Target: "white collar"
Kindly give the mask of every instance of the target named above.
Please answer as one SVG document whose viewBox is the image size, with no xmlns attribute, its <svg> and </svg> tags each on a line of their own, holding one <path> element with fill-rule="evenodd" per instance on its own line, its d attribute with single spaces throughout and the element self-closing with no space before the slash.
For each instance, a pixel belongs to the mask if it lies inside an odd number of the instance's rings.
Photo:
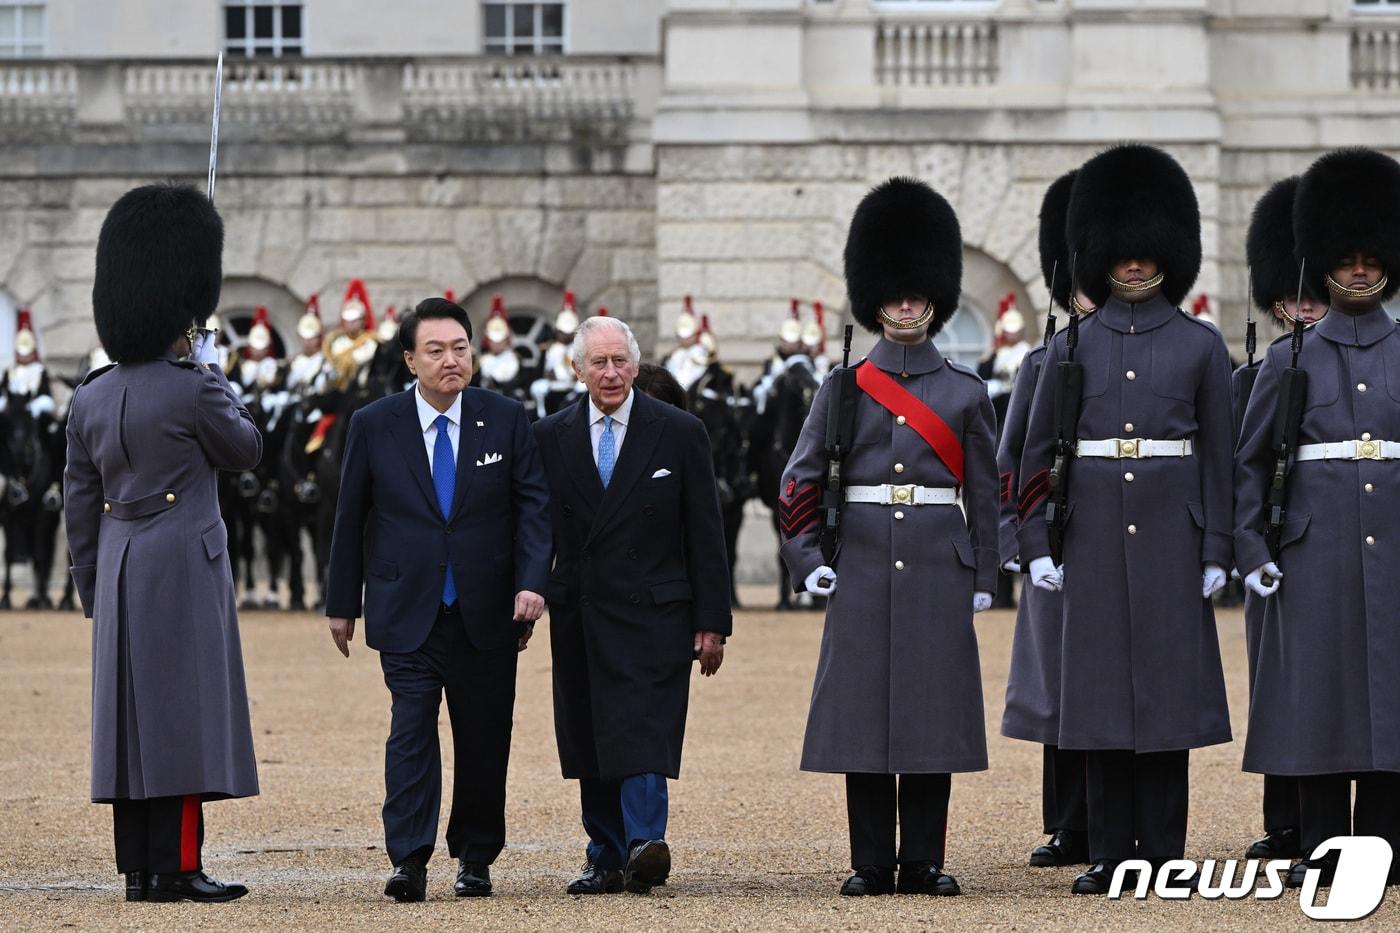
<svg viewBox="0 0 1400 933">
<path fill-rule="evenodd" d="M 462 396 L 459 392 L 446 412 L 439 412 L 423 398 L 419 386 L 415 385 L 413 392 L 421 430 L 425 433 L 441 413 L 445 415 L 451 423 L 460 427 Z"/>
<path fill-rule="evenodd" d="M 614 422 L 624 427 L 628 424 L 635 395 L 635 388 L 631 388 L 623 403 L 611 416 Z M 590 415 L 589 424 L 593 425 L 601 421 L 605 416 L 603 412 L 597 408 L 590 395 L 588 404 Z"/>
</svg>

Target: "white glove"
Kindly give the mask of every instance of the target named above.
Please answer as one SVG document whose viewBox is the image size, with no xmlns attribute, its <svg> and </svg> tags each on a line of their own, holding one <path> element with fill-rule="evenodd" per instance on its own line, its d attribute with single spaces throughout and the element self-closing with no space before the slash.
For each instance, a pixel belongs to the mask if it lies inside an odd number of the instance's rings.
<svg viewBox="0 0 1400 933">
<path fill-rule="evenodd" d="M 1204 598 L 1209 598 L 1225 586 L 1227 575 L 1222 567 L 1213 563 L 1209 563 L 1204 566 L 1202 581 L 1202 594 Z"/>
<path fill-rule="evenodd" d="M 1011 574 L 1019 574 L 1023 571 L 1018 558 L 1010 558 L 1002 564 L 1002 570 Z"/>
<path fill-rule="evenodd" d="M 804 582 L 805 591 L 818 596 L 830 596 L 836 590 L 836 572 L 828 566 L 822 564 L 808 575 Z"/>
<path fill-rule="evenodd" d="M 1031 560 L 1030 569 L 1032 584 L 1038 588 L 1051 592 L 1059 592 L 1063 586 L 1063 568 L 1055 566 L 1053 560 L 1048 555 Z"/>
<path fill-rule="evenodd" d="M 26 407 L 31 417 L 36 419 L 45 414 L 52 415 L 55 410 L 55 403 L 51 396 L 44 395 L 39 395 L 29 401 Z"/>
<path fill-rule="evenodd" d="M 985 611 L 991 607 L 993 600 L 992 594 L 984 592 L 975 592 L 973 599 L 973 610 L 974 614 Z"/>
<path fill-rule="evenodd" d="M 191 349 L 190 358 L 201 365 L 210 365 L 220 363 L 220 353 L 217 343 L 216 333 L 202 329 L 195 338 L 195 342 Z"/>
<path fill-rule="evenodd" d="M 1238 568 L 1232 568 L 1230 572 L 1230 580 L 1237 580 L 1241 579 L 1241 577 Z"/>
<path fill-rule="evenodd" d="M 1281 581 L 1282 573 L 1275 563 L 1270 561 L 1250 572 L 1245 579 L 1246 586 L 1253 592 L 1262 597 L 1269 597 L 1276 592 Z M 1272 577 L 1272 582 L 1268 584 L 1263 581 L 1264 576 Z"/>
</svg>

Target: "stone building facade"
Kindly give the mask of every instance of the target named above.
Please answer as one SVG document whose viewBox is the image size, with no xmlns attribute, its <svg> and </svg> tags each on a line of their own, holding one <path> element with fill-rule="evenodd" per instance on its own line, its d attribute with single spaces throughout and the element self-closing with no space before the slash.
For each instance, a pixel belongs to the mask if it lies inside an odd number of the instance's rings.
<svg viewBox="0 0 1400 933">
<path fill-rule="evenodd" d="M 350 276 L 366 278 L 376 311 L 450 289 L 480 318 L 498 291 L 519 317 L 552 317 L 565 289 L 632 322 L 648 352 L 663 353 L 685 294 L 712 318 L 725 358 L 747 375 L 755 372 L 792 297 L 824 302 L 833 338 L 844 320 L 841 251 L 849 213 L 868 186 L 896 172 L 924 177 L 950 197 L 963 223 L 966 257 L 965 305 L 943 343 L 963 359 L 986 352 L 998 298 L 1012 292 L 1025 310 L 1045 307 L 1035 248 L 1036 209 L 1046 184 L 1102 147 L 1124 138 L 1155 142 L 1177 155 L 1195 181 L 1203 212 L 1205 264 L 1197 287 L 1217 300 L 1227 335 L 1237 347 L 1243 330 L 1243 233 L 1252 204 L 1268 184 L 1334 146 L 1361 143 L 1400 151 L 1400 3 L 1383 0 L 589 0 L 509 5 L 510 23 L 559 33 L 545 54 L 500 55 L 498 2 L 343 4 L 264 3 L 297 18 L 264 57 L 228 61 L 217 202 L 228 223 L 224 317 L 239 322 L 261 303 L 286 335 L 310 294 L 333 311 Z M 15 307 L 31 306 L 48 356 L 65 365 L 89 349 L 92 250 L 104 210 L 128 186 L 157 177 L 204 180 L 214 53 L 253 41 L 229 32 L 247 2 L 172 0 L 0 0 L 0 56 L 0 92 L 0 360 L 8 359 Z"/>
</svg>

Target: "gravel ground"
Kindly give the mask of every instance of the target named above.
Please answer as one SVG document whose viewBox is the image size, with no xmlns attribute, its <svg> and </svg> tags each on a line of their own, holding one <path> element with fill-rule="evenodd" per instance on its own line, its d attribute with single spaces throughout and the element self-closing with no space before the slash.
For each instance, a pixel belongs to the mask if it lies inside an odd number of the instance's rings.
<svg viewBox="0 0 1400 933">
<path fill-rule="evenodd" d="M 906 897 L 844 899 L 835 895 L 847 863 L 842 781 L 796 770 L 821 627 L 819 614 L 742 611 L 720 676 L 694 682 L 683 780 L 672 785 L 670 830 L 675 866 L 669 885 L 648 896 L 568 897 L 562 890 L 583 859 L 576 786 L 560 779 L 552 729 L 547 624 L 521 659 L 509 800 L 509 845 L 494 867 L 496 897 L 463 901 L 451 897 L 453 870 L 443 843 L 429 869 L 429 902 L 397 905 L 380 895 L 389 867 L 381 842 L 382 757 L 390 707 L 375 655 L 357 639 L 348 662 L 336 655 L 321 619 L 305 614 L 244 613 L 242 627 L 263 796 L 207 806 L 206 868 L 217 877 L 244 880 L 253 892 L 235 905 L 125 904 L 112 866 L 108 809 L 88 803 L 89 642 L 86 623 L 72 614 L 0 612 L 0 788 L 5 800 L 0 815 L 0 928 L 436 929 L 451 926 L 616 929 L 625 925 L 687 929 L 1129 928 L 1191 930 L 1282 928 L 1305 925 L 1294 891 L 1273 902 L 1174 901 L 1112 902 L 1068 894 L 1076 869 L 1027 869 L 1024 860 L 1040 834 L 1040 748 L 998 736 L 1013 619 L 999 610 L 979 616 L 991 770 L 954 779 L 947 869 L 959 879 L 965 896 L 949 899 Z M 1243 741 L 1192 755 L 1192 814 L 1187 857 L 1234 857 L 1259 831 L 1261 780 L 1239 771 Z M 1237 737 L 1245 725 L 1245 671 L 1241 613 L 1223 611 L 1219 626 Z M 1367 925 L 1400 925 L 1399 895 L 1392 894 Z M 748 605 L 766 604 L 773 596 L 767 588 L 746 588 Z M 450 737 L 443 714 L 444 757 L 450 762 Z"/>
</svg>

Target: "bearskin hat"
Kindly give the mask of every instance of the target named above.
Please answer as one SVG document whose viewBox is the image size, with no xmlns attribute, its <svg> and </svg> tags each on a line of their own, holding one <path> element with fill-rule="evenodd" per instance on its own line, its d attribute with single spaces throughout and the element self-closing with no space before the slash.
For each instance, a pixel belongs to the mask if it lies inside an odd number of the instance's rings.
<svg viewBox="0 0 1400 933">
<path fill-rule="evenodd" d="M 1043 198 L 1039 216 L 1039 256 L 1044 282 L 1055 304 L 1065 310 L 1069 309 L 1071 297 L 1071 274 L 1066 234 L 1066 220 L 1070 198 L 1077 169 L 1056 179 L 1047 189 Z"/>
<path fill-rule="evenodd" d="M 1276 302 L 1296 297 L 1299 280 L 1299 264 L 1295 256 L 1293 221 L 1295 198 L 1300 182 L 1299 176 L 1292 176 L 1276 183 L 1261 197 L 1254 207 L 1246 237 L 1246 259 L 1249 266 L 1250 282 L 1253 303 L 1260 310 L 1268 312 Z"/>
<path fill-rule="evenodd" d="M 921 180 L 895 177 L 871 190 L 857 207 L 851 222 L 844 253 L 844 270 L 853 317 L 867 330 L 879 334 L 878 311 L 887 302 L 906 295 L 920 295 L 932 301 L 935 310 L 929 333 L 934 336 L 956 312 L 959 303 L 962 268 L 962 244 L 957 216 L 946 200 Z"/>
<path fill-rule="evenodd" d="M 191 187 L 166 183 L 137 187 L 123 195 L 111 208 L 99 232 L 93 295 L 94 320 L 101 343 L 113 361 L 128 362 L 153 359 L 165 352 L 192 325 L 203 326 L 218 305 L 222 275 L 221 259 L 224 235 L 222 220 L 207 196 Z"/>
<path fill-rule="evenodd" d="M 1400 164 L 1382 153 L 1362 147 L 1338 149 L 1319 158 L 1302 176 L 1294 202 L 1293 225 L 1296 258 L 1306 261 L 1306 277 L 1314 296 L 1327 295 L 1325 278 L 1339 260 L 1357 252 L 1376 257 L 1391 282 L 1380 297 L 1386 301 L 1400 289 L 1400 229 L 1396 226 L 1400 213 Z"/>
<path fill-rule="evenodd" d="M 1099 153 L 1081 167 L 1074 182 L 1067 215 L 1067 241 L 1075 262 L 1076 285 L 1098 306 L 1109 298 L 1108 276 L 1114 264 L 1127 259 L 1153 260 L 1164 275 L 1162 295 L 1179 307 L 1189 293 L 1199 273 L 1202 257 L 1200 214 L 1197 199 L 1189 178 L 1174 158 L 1158 148 L 1141 144 L 1122 144 Z"/>
</svg>

